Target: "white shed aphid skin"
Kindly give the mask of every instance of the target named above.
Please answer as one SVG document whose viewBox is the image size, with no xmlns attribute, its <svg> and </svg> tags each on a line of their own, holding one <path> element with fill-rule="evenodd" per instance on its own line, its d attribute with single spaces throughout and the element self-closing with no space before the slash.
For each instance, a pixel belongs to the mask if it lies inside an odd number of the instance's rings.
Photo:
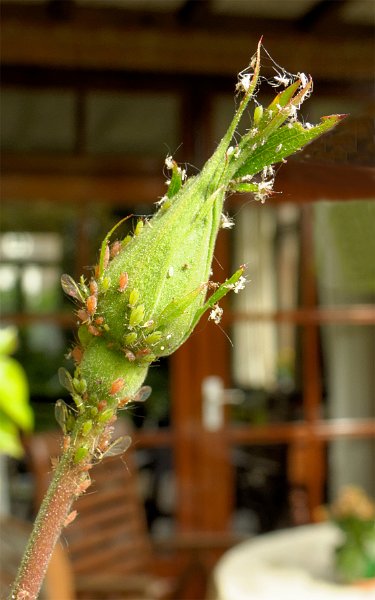
<svg viewBox="0 0 375 600">
<path fill-rule="evenodd" d="M 249 89 L 251 81 L 253 74 L 242 71 L 238 76 L 239 81 L 238 82 L 235 87 L 236 92 L 242 92 L 246 93 Z"/>
<path fill-rule="evenodd" d="M 231 218 L 227 215 L 223 213 L 221 214 L 221 218 L 220 227 L 223 229 L 232 229 L 234 226 L 234 222 L 232 218 Z"/>
<path fill-rule="evenodd" d="M 308 83 L 308 78 L 305 73 L 301 72 L 299 72 L 298 71 L 297 76 L 301 81 L 301 84 L 302 88 L 306 87 L 306 86 Z"/>
<path fill-rule="evenodd" d="M 277 153 L 280 152 L 283 146 L 283 144 L 281 143 L 275 148 L 275 152 Z"/>
<path fill-rule="evenodd" d="M 168 169 L 173 169 L 173 159 L 171 155 L 168 155 L 165 160 L 165 164 Z"/>
<path fill-rule="evenodd" d="M 215 304 L 209 314 L 209 315 L 208 319 L 214 321 L 214 323 L 218 325 L 220 323 L 223 313 L 223 309 L 217 304 Z"/>
</svg>

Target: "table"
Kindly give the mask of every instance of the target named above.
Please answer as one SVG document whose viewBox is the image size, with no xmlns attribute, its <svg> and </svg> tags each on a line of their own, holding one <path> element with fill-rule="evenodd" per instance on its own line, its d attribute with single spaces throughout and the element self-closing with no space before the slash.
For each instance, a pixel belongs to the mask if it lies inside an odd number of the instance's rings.
<svg viewBox="0 0 375 600">
<path fill-rule="evenodd" d="M 209 600 L 361 600 L 375 600 L 375 589 L 361 589 L 350 586 L 341 585 L 335 581 L 333 558 L 334 548 L 340 541 L 340 531 L 330 523 L 303 526 L 262 535 L 237 545 L 224 554 L 214 569 Z"/>
</svg>

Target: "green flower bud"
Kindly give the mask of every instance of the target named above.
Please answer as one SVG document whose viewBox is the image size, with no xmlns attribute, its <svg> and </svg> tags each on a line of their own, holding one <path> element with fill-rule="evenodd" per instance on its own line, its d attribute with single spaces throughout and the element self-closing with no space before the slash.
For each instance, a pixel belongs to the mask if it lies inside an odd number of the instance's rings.
<svg viewBox="0 0 375 600">
<path fill-rule="evenodd" d="M 255 107 L 253 126 L 241 137 L 237 131 L 238 125 L 259 83 L 261 42 L 249 68 L 241 73 L 236 89 L 242 97 L 232 122 L 217 149 L 200 174 L 186 180 L 186 174 L 171 157 L 167 157 L 166 166 L 171 172 L 168 191 L 159 203 L 159 209 L 150 221 L 138 221 L 133 235 L 129 235 L 110 252 L 110 237 L 121 222 L 109 232 L 102 243 L 96 277 L 99 283 L 97 294 L 85 288 L 84 280 L 78 287 L 66 275 L 63 283 L 68 294 L 88 308 L 88 319 L 79 329 L 79 339 L 82 346 L 81 375 L 87 382 L 87 397 L 97 394 L 112 410 L 111 384 L 119 378 L 124 379 L 123 397 L 136 393 L 146 375 L 149 361 L 171 354 L 187 339 L 205 311 L 211 309 L 209 318 L 218 323 L 222 312 L 217 302 L 230 290 L 237 292 L 244 286 L 243 266 L 221 285 L 209 281 L 216 238 L 220 227 L 228 227 L 229 220 L 221 218 L 226 193 L 238 191 L 253 193 L 256 200 L 264 201 L 272 192 L 274 177 L 273 163 L 281 161 L 336 125 L 343 115 L 323 117 L 317 126 L 297 122 L 297 113 L 303 101 L 312 93 L 312 79 L 302 74 L 290 78 L 290 85 L 277 94 L 267 108 Z M 95 324 L 95 314 L 103 319 L 103 325 Z"/>
</svg>

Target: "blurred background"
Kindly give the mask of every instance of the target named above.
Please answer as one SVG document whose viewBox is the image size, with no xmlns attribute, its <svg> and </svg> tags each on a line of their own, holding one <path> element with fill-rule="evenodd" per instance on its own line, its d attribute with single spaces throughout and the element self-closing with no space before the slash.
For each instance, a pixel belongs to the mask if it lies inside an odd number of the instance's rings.
<svg viewBox="0 0 375 600">
<path fill-rule="evenodd" d="M 146 404 L 131 409 L 126 416 L 133 422 L 137 465 L 150 538 L 159 542 L 185 534 L 185 544 L 154 559 L 155 572 L 194 578 L 196 599 L 203 591 L 207 575 L 221 552 L 239 536 L 252 535 L 313 521 L 314 509 L 331 499 L 343 484 L 357 484 L 375 496 L 375 325 L 374 81 L 374 2 L 370 0 L 7 0 L 2 2 L 1 62 L 2 66 L 1 119 L 2 177 L 0 297 L 3 323 L 16 325 L 20 336 L 17 357 L 27 372 L 36 433 L 55 429 L 54 404 L 57 398 L 67 399 L 57 377 L 58 366 L 71 366 L 65 356 L 75 337 L 75 317 L 59 285 L 61 273 L 89 276 L 100 242 L 111 225 L 127 214 L 150 215 L 165 189 L 164 158 L 170 153 L 194 175 L 221 139 L 233 112 L 236 74 L 248 64 L 260 36 L 273 59 L 292 73 L 312 73 L 315 92 L 303 108 L 304 119 L 311 123 L 330 113 L 351 113 L 335 131 L 283 164 L 275 182 L 278 193 L 262 207 L 250 195 L 232 196 L 226 205 L 237 226 L 220 234 L 215 255 L 214 276 L 219 281 L 240 264 L 248 263 L 246 290 L 226 303 L 221 327 L 203 319 L 193 336 L 175 355 L 152 367 L 147 382 L 154 390 Z M 26 459 L 8 462 L 11 513 L 21 518 L 32 518 L 35 483 Z M 263 53 L 264 75 L 275 76 L 271 60 Z M 267 102 L 270 87 L 259 100 Z"/>
</svg>

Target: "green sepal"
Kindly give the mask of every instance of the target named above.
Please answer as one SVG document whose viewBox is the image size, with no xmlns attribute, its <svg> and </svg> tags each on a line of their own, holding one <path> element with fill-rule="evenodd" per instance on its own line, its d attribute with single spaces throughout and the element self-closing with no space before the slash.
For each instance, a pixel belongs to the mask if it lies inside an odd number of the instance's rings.
<svg viewBox="0 0 375 600">
<path fill-rule="evenodd" d="M 112 228 L 106 235 L 101 245 L 99 261 L 99 276 L 100 278 L 103 274 L 104 270 L 104 264 L 107 244 L 108 244 L 110 238 L 114 232 L 121 224 L 127 220 L 132 217 L 132 215 L 128 215 L 115 224 Z"/>
<path fill-rule="evenodd" d="M 193 322 L 193 328 L 197 324 L 200 319 L 205 312 L 210 309 L 222 299 L 235 285 L 243 274 L 245 268 L 241 267 L 234 274 L 223 283 L 220 286 L 207 300 L 203 306 L 196 311 Z"/>
<path fill-rule="evenodd" d="M 319 136 L 333 128 L 340 121 L 347 115 L 332 115 L 330 116 L 321 118 L 321 123 L 308 129 L 303 127 L 302 123 L 296 122 L 282 127 L 272 133 L 264 144 L 257 147 L 252 153 L 247 160 L 235 173 L 233 178 L 238 179 L 247 175 L 253 175 L 260 172 L 265 167 L 281 161 L 292 154 L 299 150 Z"/>
</svg>

